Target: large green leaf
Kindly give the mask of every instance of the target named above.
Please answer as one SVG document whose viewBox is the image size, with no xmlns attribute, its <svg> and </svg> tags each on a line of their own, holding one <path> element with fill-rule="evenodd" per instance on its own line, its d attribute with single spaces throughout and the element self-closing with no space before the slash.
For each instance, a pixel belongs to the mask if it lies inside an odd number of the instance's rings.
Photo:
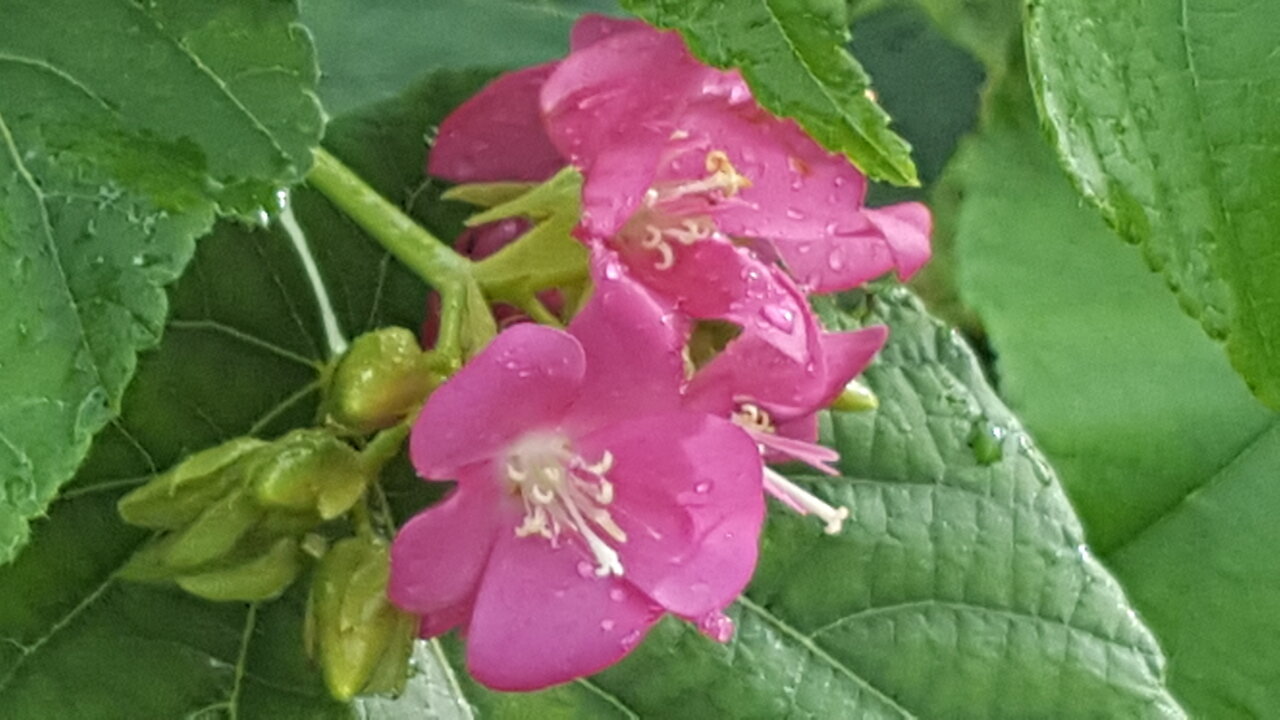
<svg viewBox="0 0 1280 720">
<path fill-rule="evenodd" d="M 510 695 L 488 692 L 465 677 L 459 646 L 451 641 L 445 656 L 458 668 L 452 677 L 440 673 L 438 683 L 457 684 L 455 692 L 440 692 L 429 706 L 455 707 L 460 693 L 484 718 L 571 717 L 881 718 L 1182 717 L 1182 712 L 1163 687 L 1163 659 L 1154 641 L 1130 609 L 1123 593 L 1082 544 L 1081 531 L 1048 465 L 985 383 L 975 359 L 955 333 L 930 318 L 906 291 L 890 290 L 874 298 L 872 320 L 890 324 L 891 343 L 866 376 L 882 402 L 877 413 L 833 415 L 828 435 L 842 454 L 842 478 L 796 477 L 817 493 L 854 509 L 850 526 L 838 538 L 822 534 L 820 524 L 774 506 L 764 535 L 761 565 L 746 597 L 729 610 L 738 627 L 737 637 L 725 647 L 710 642 L 686 624 L 665 620 L 628 660 L 596 676 L 541 693 Z M 970 446 L 976 431 L 994 438 L 1002 458 Z"/>
<path fill-rule="evenodd" d="M 315 36 L 324 73 L 319 90 L 328 111 L 339 114 L 399 95 L 409 83 L 432 70 L 472 68 L 512 69 L 563 57 L 569 48 L 569 30 L 579 12 L 618 12 L 616 0 L 461 0 L 426 2 L 419 0 L 301 0 L 303 20 Z"/>
<path fill-rule="evenodd" d="M 679 30 L 696 56 L 713 66 L 739 69 L 761 105 L 778 114 L 796 119 L 817 141 L 833 151 L 843 153 L 868 176 L 898 184 L 919 184 L 909 145 L 889 128 L 889 118 L 868 93 L 870 78 L 845 48 L 849 35 L 849 12 L 844 0 L 744 0 L 733 4 L 711 0 L 623 0 L 623 6 L 659 27 Z"/>
<path fill-rule="evenodd" d="M 1044 117 L 1053 128 L 1064 163 L 1083 192 L 1127 239 L 1142 244 L 1144 255 L 1176 292 L 1184 308 L 1214 337 L 1224 339 L 1231 362 L 1265 404 L 1280 410 L 1280 255 L 1274 243 L 1280 220 L 1280 124 L 1280 62 L 1276 62 L 1276 28 L 1280 26 L 1280 3 L 1225 0 L 1058 0 L 1051 2 L 1032 1 L 1025 30 L 1033 80 Z"/>
<path fill-rule="evenodd" d="M 126 395 L 122 417 L 98 438 L 88 462 L 36 531 L 34 545 L 11 566 L 0 569 L 0 717 L 16 719 L 153 717 L 346 718 L 352 710 L 329 701 L 317 674 L 302 655 L 300 592 L 258 607 L 202 603 L 179 592 L 131 584 L 112 577 L 147 535 L 123 524 L 115 514 L 115 497 L 187 454 L 245 432 L 266 437 L 312 422 L 322 363 L 328 355 L 324 310 L 290 237 L 276 226 L 265 231 L 224 223 L 200 243 L 194 264 L 171 291 L 172 316 L 159 350 L 144 356 L 138 376 Z M 413 327 L 421 320 L 425 289 L 314 193 L 297 189 L 293 203 L 331 307 L 330 318 L 348 336 L 385 323 Z M 363 155 L 350 158 L 387 196 L 410 203 L 431 193 L 420 191 L 422 134 L 450 106 L 478 87 L 484 75 L 468 75 L 423 86 L 411 113 L 392 133 L 407 140 L 402 154 L 389 145 L 365 146 L 358 130 L 371 126 L 359 119 L 333 124 L 334 148 L 345 155 L 355 146 Z M 422 96 L 436 97 L 441 103 L 433 112 Z"/>
<path fill-rule="evenodd" d="M 40 514 L 83 459 L 94 434 L 117 413 L 123 389 L 134 372 L 136 351 L 158 341 L 167 311 L 162 287 L 179 275 L 192 255 L 194 239 L 208 230 L 216 212 L 248 213 L 271 200 L 274 187 L 301 179 L 323 121 L 311 90 L 317 76 L 308 37 L 296 27 L 291 3 L 257 0 L 211 3 L 188 0 L 83 3 L 70 0 L 0 0 L 0 268 L 0 560 L 10 560 L 27 535 L 27 519 Z"/>
<path fill-rule="evenodd" d="M 1168 652 L 1170 686 L 1197 718 L 1254 718 L 1280 715 L 1280 653 L 1266 639 L 1280 634 L 1280 575 L 1271 551 L 1280 541 L 1273 518 L 1280 509 L 1280 429 L 1276 417 L 1254 399 L 1218 349 L 1177 306 L 1159 278 L 1146 270 L 1137 250 L 1123 245 L 1093 212 L 1082 206 L 1040 135 L 1029 100 L 1025 104 L 1000 107 L 986 131 L 965 151 L 959 167 L 966 198 L 959 224 L 958 246 L 963 294 L 984 319 L 997 355 L 1002 390 L 1056 466 L 1088 529 L 1091 542 L 1116 573 Z"/>
</svg>

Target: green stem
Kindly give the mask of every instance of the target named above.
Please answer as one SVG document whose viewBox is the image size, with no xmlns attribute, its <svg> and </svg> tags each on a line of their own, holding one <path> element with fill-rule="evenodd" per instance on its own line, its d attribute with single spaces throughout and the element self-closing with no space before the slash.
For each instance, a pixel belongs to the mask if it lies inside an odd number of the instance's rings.
<svg viewBox="0 0 1280 720">
<path fill-rule="evenodd" d="M 450 371 L 458 367 L 463 359 L 462 323 L 468 300 L 468 293 L 474 284 L 470 261 L 424 229 L 398 207 L 387 200 L 338 159 L 322 148 L 317 148 L 314 153 L 315 162 L 307 177 L 308 183 L 323 194 L 340 210 L 349 217 L 408 268 L 440 293 L 442 301 L 441 327 L 437 350 Z"/>
<path fill-rule="evenodd" d="M 364 182 L 359 176 L 323 148 L 316 148 L 315 162 L 307 177 L 308 183 L 322 193 L 335 205 L 418 276 L 441 291 L 460 284 L 470 271 L 470 262 L 424 229 L 397 207 Z"/>
</svg>

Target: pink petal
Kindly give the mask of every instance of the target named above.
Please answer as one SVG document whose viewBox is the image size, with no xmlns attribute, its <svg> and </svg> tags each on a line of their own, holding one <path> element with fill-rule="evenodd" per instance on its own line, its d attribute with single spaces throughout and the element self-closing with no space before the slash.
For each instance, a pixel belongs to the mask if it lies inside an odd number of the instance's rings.
<svg viewBox="0 0 1280 720">
<path fill-rule="evenodd" d="M 881 326 L 840 333 L 824 333 L 809 314 L 810 332 L 817 338 L 810 356 L 800 363 L 784 355 L 762 339 L 745 334 L 734 340 L 693 378 L 687 391 L 688 401 L 686 406 L 722 415 L 733 411 L 740 402 L 752 402 L 767 410 L 777 420 L 785 420 L 813 413 L 829 405 L 853 377 L 860 373 L 883 345 L 888 330 Z"/>
<path fill-rule="evenodd" d="M 571 31 L 570 42 L 571 51 L 576 52 L 613 35 L 639 30 L 649 30 L 649 26 L 640 21 L 621 19 L 593 13 L 584 15 L 575 23 Z"/>
<path fill-rule="evenodd" d="M 866 210 L 864 214 L 877 227 L 888 244 L 898 269 L 898 275 L 904 281 L 908 279 L 926 263 L 931 256 L 930 239 L 932 228 L 932 220 L 930 212 L 924 204 L 911 202 Z"/>
<path fill-rule="evenodd" d="M 841 231 L 861 231 L 870 224 L 860 216 L 867 185 L 866 178 L 843 157 L 825 151 L 792 121 L 777 118 L 750 102 L 732 106 L 719 98 L 691 104 L 680 119 L 680 128 L 705 145 L 707 151 L 719 150 L 725 152 L 738 171 L 753 183 L 739 194 L 741 203 L 729 204 L 716 214 L 716 222 L 725 234 L 781 241 L 817 241 Z M 673 164 L 703 162 L 705 155 L 692 154 L 673 160 Z M 682 169 L 674 166 L 672 172 L 682 175 Z"/>
<path fill-rule="evenodd" d="M 547 136 L 543 126 L 538 103 L 540 89 L 556 67 L 554 62 L 506 74 L 495 80 L 449 115 L 441 125 L 436 140 L 431 149 L 427 166 L 427 173 L 455 182 L 544 181 L 567 164 Z"/>
<path fill-rule="evenodd" d="M 469 621 L 474 603 L 474 595 L 452 606 L 422 616 L 419 624 L 418 636 L 425 639 L 436 637 L 456 628 L 463 627 Z"/>
<path fill-rule="evenodd" d="M 572 53 L 557 66 L 542 88 L 541 105 L 548 133 L 561 154 L 584 172 L 583 223 L 591 234 L 603 237 L 615 233 L 640 202 L 651 185 L 664 148 L 675 127 L 677 112 L 694 95 L 710 69 L 693 60 L 676 33 L 642 29 L 613 35 Z"/>
<path fill-rule="evenodd" d="M 881 235 L 872 225 L 865 230 L 852 234 L 836 234 L 817 241 L 806 241 L 775 244 L 791 275 L 810 292 L 825 293 L 847 290 L 888 273 L 897 266 L 894 254 Z"/>
<path fill-rule="evenodd" d="M 596 672 L 619 660 L 631 650 L 661 615 L 661 610 L 623 579 L 594 577 L 588 556 L 573 542 L 562 541 L 559 548 L 553 548 L 548 540 L 540 537 L 517 538 L 513 533 L 500 533 L 478 594 L 468 630 L 467 659 L 471 676 L 492 689 L 514 691 L 535 690 Z"/>
<path fill-rule="evenodd" d="M 799 360 L 806 358 L 807 344 L 802 315 L 809 310 L 785 285 L 780 273 L 745 249 L 736 246 L 722 238 L 711 238 L 688 245 L 671 244 L 674 260 L 670 268 L 660 269 L 656 252 L 631 244 L 619 249 L 620 253 L 635 276 L 648 287 L 673 300 L 679 310 L 697 319 L 725 319 L 742 326 L 745 333 L 758 337 L 787 356 Z"/>
<path fill-rule="evenodd" d="M 393 603 L 405 611 L 430 616 L 464 603 L 474 594 L 500 526 L 515 525 L 519 513 L 502 512 L 497 480 L 487 475 L 488 464 L 482 466 L 481 477 L 469 477 L 442 502 L 428 508 L 414 517 L 399 530 L 391 546 L 391 565 L 388 595 Z"/>
<path fill-rule="evenodd" d="M 521 434 L 532 429 L 557 425 L 578 394 L 585 371 L 585 361 L 579 341 L 563 331 L 532 324 L 518 324 L 500 333 L 488 346 L 431 395 L 412 429 L 409 454 L 418 473 L 425 478 L 445 479 L 455 477 L 459 468 L 492 457 Z"/>
<path fill-rule="evenodd" d="M 625 417 L 677 410 L 681 402 L 680 391 L 684 381 L 683 349 L 688 330 L 686 321 L 667 303 L 654 296 L 629 276 L 612 251 L 598 247 L 593 251 L 592 268 L 594 292 L 585 308 L 575 318 L 567 330 L 580 341 L 586 358 L 586 372 L 578 401 L 566 414 L 569 426 L 590 429 L 598 427 L 611 418 Z"/>
<path fill-rule="evenodd" d="M 762 465 L 757 446 L 742 429 L 725 420 L 697 413 L 675 413 L 642 418 L 615 425 L 580 440 L 577 447 L 588 457 L 597 457 L 607 449 L 615 459 L 607 478 L 614 484 L 614 502 L 608 507 L 616 522 L 627 534 L 627 542 L 616 544 L 627 579 L 671 612 L 693 619 L 728 606 L 743 590 L 754 570 L 764 509 L 762 491 Z"/>
</svg>

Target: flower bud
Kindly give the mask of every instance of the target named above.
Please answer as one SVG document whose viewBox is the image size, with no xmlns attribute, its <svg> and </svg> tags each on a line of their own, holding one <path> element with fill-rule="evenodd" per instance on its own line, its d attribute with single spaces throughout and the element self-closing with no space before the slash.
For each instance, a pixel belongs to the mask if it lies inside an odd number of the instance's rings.
<svg viewBox="0 0 1280 720">
<path fill-rule="evenodd" d="M 838 411 L 857 412 L 873 410 L 879 407 L 879 402 L 877 397 L 871 389 L 855 379 L 849 382 L 841 393 L 832 403 L 831 408 Z"/>
<path fill-rule="evenodd" d="M 415 409 L 432 389 L 434 382 L 417 339 L 410 330 L 390 326 L 367 333 L 357 338 L 335 368 L 326 401 L 328 415 L 335 422 L 360 434 L 364 434 L 393 425 Z"/>
<path fill-rule="evenodd" d="M 227 556 L 241 539 L 262 518 L 262 511 L 244 490 L 236 490 L 208 507 L 186 528 L 175 534 L 164 556 L 163 563 L 172 569 L 192 569 Z"/>
<path fill-rule="evenodd" d="M 278 440 L 268 451 L 264 451 L 248 472 L 254 498 L 265 508 L 283 510 L 301 514 L 318 513 L 320 520 L 328 520 L 347 512 L 362 495 L 370 479 L 370 474 L 360 461 L 359 454 L 344 442 L 322 430 L 297 430 Z"/>
<path fill-rule="evenodd" d="M 389 571 L 389 555 L 386 545 L 368 538 L 355 537 L 343 540 L 334 545 L 321 562 L 314 579 L 308 608 L 307 643 L 309 651 L 321 664 L 328 689 L 335 698 L 345 701 L 362 692 L 399 691 L 408 674 L 408 662 L 417 628 L 417 618 L 402 612 L 390 604 L 386 594 Z"/>
<path fill-rule="evenodd" d="M 192 455 L 178 465 L 122 497 L 118 503 L 118 510 L 125 521 L 133 525 L 164 530 L 180 529 L 193 521 L 211 504 L 226 494 L 239 478 L 240 462 L 250 452 L 264 445 L 261 440 L 246 437 L 235 439 Z"/>
<path fill-rule="evenodd" d="M 177 584 L 189 593 L 212 601 L 235 601 L 252 602 L 273 599 L 283 593 L 299 574 L 302 564 L 297 540 L 293 538 L 283 538 L 276 541 L 265 553 L 228 566 L 176 578 Z"/>
</svg>

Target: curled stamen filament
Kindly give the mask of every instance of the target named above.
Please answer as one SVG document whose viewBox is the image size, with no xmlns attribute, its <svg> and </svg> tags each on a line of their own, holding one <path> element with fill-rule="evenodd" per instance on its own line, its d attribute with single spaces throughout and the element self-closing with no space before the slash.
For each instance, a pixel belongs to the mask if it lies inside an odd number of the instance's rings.
<svg viewBox="0 0 1280 720">
<path fill-rule="evenodd" d="M 596 527 L 617 542 L 626 542 L 628 536 L 616 523 L 605 506 L 613 502 L 613 485 L 603 476 L 615 463 L 612 454 L 606 451 L 596 463 L 587 463 L 565 445 L 539 448 L 531 457 L 518 455 L 508 460 L 505 469 L 507 478 L 519 492 L 525 509 L 524 520 L 514 529 L 517 537 L 540 536 L 557 545 L 562 531 L 571 530 L 580 536 L 596 560 L 596 576 L 622 576 L 623 569 L 619 554 L 597 533 Z"/>
<path fill-rule="evenodd" d="M 841 533 L 843 523 L 850 515 L 849 508 L 842 506 L 836 507 L 829 504 L 800 487 L 773 469 L 766 467 L 764 471 L 764 480 L 765 488 L 784 502 L 804 514 L 812 513 L 826 523 L 824 532 L 833 535 Z"/>
</svg>

